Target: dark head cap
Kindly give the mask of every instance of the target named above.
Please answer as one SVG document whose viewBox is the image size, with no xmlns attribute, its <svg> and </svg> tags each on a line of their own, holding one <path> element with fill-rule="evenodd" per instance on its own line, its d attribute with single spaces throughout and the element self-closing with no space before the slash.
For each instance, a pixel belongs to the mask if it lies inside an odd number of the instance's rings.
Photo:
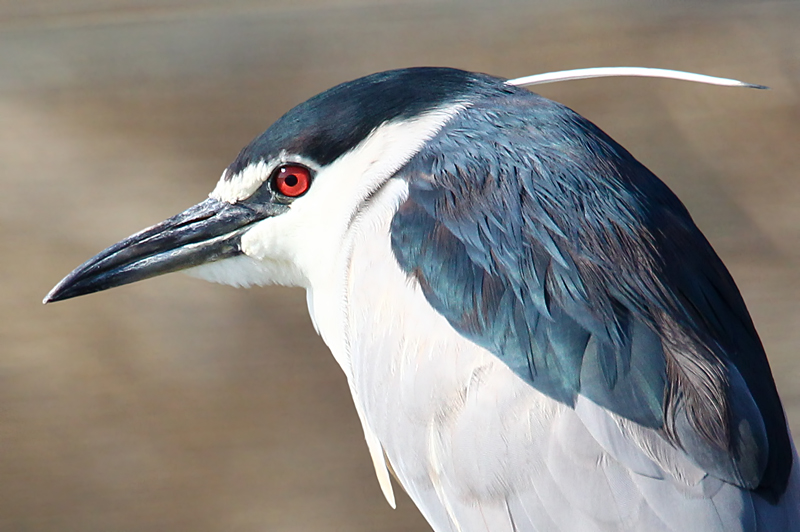
<svg viewBox="0 0 800 532">
<path fill-rule="evenodd" d="M 508 88 L 501 79 L 450 68 L 419 67 L 377 73 L 338 85 L 294 107 L 242 150 L 236 159 L 228 168 L 227 176 L 236 175 L 249 165 L 276 157 L 282 151 L 300 155 L 322 166 L 327 165 L 356 146 L 384 122 L 400 119 L 410 119 L 432 109 L 463 100 L 469 100 L 470 96 Z"/>
</svg>

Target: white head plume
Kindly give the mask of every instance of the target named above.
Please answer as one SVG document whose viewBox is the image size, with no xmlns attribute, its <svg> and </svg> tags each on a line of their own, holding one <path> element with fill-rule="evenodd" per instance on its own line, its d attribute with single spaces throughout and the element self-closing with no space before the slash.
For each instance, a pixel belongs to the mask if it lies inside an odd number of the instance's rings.
<svg viewBox="0 0 800 532">
<path fill-rule="evenodd" d="M 517 86 L 525 86 L 565 81 L 604 77 L 647 77 L 672 79 L 723 86 L 752 88 L 759 89 L 769 89 L 766 86 L 744 82 L 737 80 L 668 69 L 641 67 L 594 67 L 545 73 L 522 77 L 506 81 L 507 84 Z"/>
</svg>

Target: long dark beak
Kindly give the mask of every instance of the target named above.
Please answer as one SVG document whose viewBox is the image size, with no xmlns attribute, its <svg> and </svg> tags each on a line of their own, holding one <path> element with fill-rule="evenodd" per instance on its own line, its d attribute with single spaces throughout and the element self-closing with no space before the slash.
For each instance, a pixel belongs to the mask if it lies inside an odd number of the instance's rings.
<svg viewBox="0 0 800 532">
<path fill-rule="evenodd" d="M 231 204 L 213 199 L 208 199 L 177 215 L 129 237 L 103 251 L 77 268 L 56 285 L 44 299 L 44 303 L 62 300 L 111 288 L 241 254 L 240 239 L 250 224 L 265 218 L 270 215 L 241 204 Z"/>
</svg>

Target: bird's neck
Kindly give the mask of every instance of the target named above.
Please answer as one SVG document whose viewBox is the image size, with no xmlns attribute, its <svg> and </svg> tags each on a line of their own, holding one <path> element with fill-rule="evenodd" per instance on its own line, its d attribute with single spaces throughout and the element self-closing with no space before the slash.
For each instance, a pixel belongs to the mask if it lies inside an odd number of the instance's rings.
<svg viewBox="0 0 800 532">
<path fill-rule="evenodd" d="M 353 376 L 351 350 L 354 327 L 360 327 L 359 319 L 365 316 L 367 309 L 353 304 L 353 292 L 358 274 L 354 265 L 354 255 L 359 254 L 359 264 L 378 269 L 399 268 L 391 254 L 389 228 L 393 215 L 408 193 L 407 183 L 399 179 L 390 179 L 356 212 L 346 229 L 332 261 L 325 261 L 308 273 L 310 282 L 307 287 L 307 305 L 315 327 L 350 381 Z M 380 296 L 381 287 L 377 286 L 372 289 L 377 291 L 376 296 Z"/>
</svg>

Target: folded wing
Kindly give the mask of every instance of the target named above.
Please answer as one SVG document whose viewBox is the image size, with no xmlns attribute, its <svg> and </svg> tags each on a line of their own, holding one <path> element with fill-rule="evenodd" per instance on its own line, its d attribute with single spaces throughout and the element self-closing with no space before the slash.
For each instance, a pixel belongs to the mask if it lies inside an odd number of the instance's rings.
<svg viewBox="0 0 800 532">
<path fill-rule="evenodd" d="M 774 501 L 784 492 L 792 462 L 792 450 L 784 416 L 763 348 L 733 279 L 678 199 L 661 181 L 597 127 L 565 107 L 522 90 L 509 88 L 507 93 L 489 96 L 469 107 L 423 149 L 400 173 L 409 182 L 409 196 L 391 222 L 392 249 L 402 269 L 419 282 L 428 301 L 459 333 L 492 352 L 536 389 L 571 407 L 582 396 L 687 454 L 700 469 L 735 486 L 757 490 Z M 503 106 L 493 105 L 492 98 L 504 98 Z M 493 150 L 474 149 L 489 144 Z"/>
</svg>

